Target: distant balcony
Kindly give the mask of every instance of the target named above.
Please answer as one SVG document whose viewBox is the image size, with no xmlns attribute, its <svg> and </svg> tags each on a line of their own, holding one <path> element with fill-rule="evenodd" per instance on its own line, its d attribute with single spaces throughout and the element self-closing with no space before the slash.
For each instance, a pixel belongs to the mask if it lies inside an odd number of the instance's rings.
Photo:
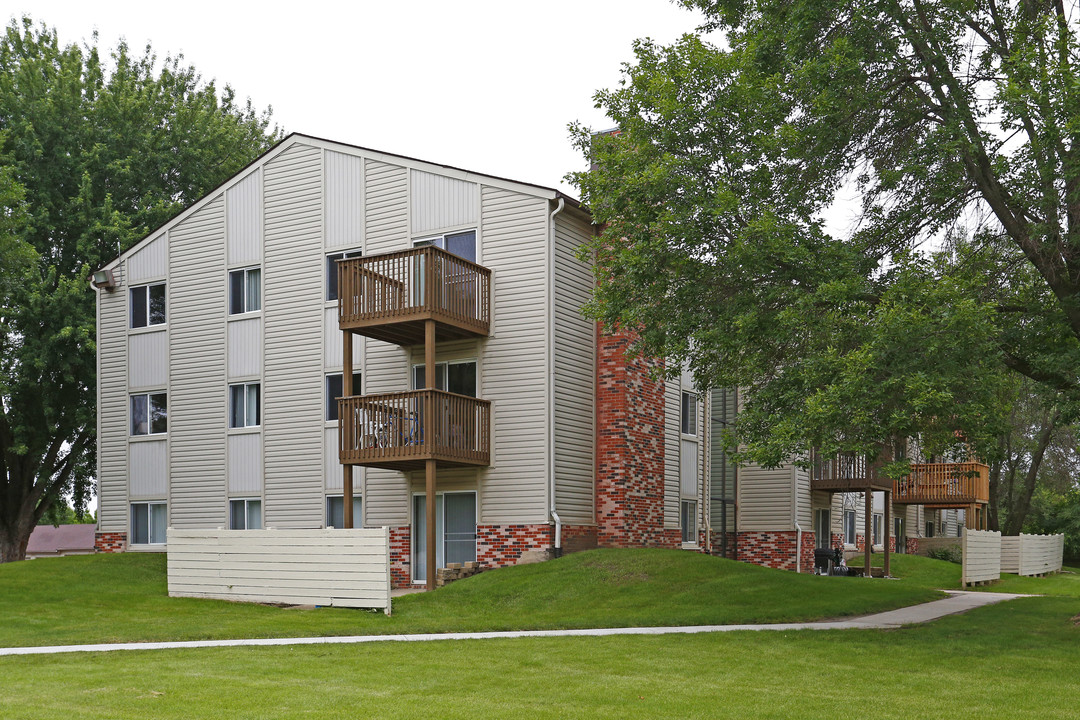
<svg viewBox="0 0 1080 720">
<path fill-rule="evenodd" d="M 338 261 L 339 326 L 342 330 L 401 345 L 417 345 L 425 342 L 425 320 L 436 321 L 436 342 L 488 335 L 490 331 L 491 273 L 489 269 L 433 246 L 424 246 L 415 249 Z"/>
<path fill-rule="evenodd" d="M 437 390 L 428 389 L 384 394 L 346 397 L 339 399 L 339 453 L 340 463 L 399 470 L 423 469 L 428 459 L 437 460 L 440 466 L 486 466 L 490 464 L 490 401 Z"/>
<path fill-rule="evenodd" d="M 989 502 L 989 467 L 982 463 L 969 462 L 965 463 L 929 463 L 912 465 L 910 474 L 896 481 L 894 490 L 893 501 L 898 504 L 919 504 L 934 508 L 962 508 L 974 504 L 984 504 Z"/>
<path fill-rule="evenodd" d="M 824 456 L 814 451 L 811 463 L 811 490 L 833 492 L 855 492 L 892 490 L 892 482 L 881 474 L 881 462 L 867 460 L 865 456 L 853 453 L 840 453 L 830 456 Z"/>
</svg>

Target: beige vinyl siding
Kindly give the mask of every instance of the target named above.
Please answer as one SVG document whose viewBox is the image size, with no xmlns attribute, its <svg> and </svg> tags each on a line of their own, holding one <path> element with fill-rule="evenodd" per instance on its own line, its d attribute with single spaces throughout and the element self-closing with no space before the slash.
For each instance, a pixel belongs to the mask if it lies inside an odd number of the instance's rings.
<svg viewBox="0 0 1080 720">
<path fill-rule="evenodd" d="M 364 161 L 361 157 L 327 150 L 325 154 L 325 244 L 327 249 L 350 248 L 359 248 L 362 242 L 364 210 L 363 205 Z"/>
<path fill-rule="evenodd" d="M 679 379 L 668 379 L 664 383 L 665 400 L 664 419 L 665 482 L 664 501 L 664 528 L 675 529 L 680 528 L 680 505 L 681 493 L 680 489 L 681 457 L 681 384 Z"/>
<path fill-rule="evenodd" d="M 408 170 L 399 166 L 368 160 L 365 165 L 365 215 L 366 235 L 363 252 L 369 255 L 409 248 L 408 225 Z M 363 491 L 363 521 L 366 526 L 401 526 L 409 523 L 409 500 L 408 485 L 404 474 L 397 471 L 368 469 L 364 472 Z M 374 340 L 365 340 L 364 394 L 372 394 L 408 390 L 407 351 L 399 346 Z"/>
<path fill-rule="evenodd" d="M 229 434 L 227 439 L 228 455 L 228 492 L 230 496 L 261 496 L 263 492 L 262 457 L 262 432 L 234 432 Z"/>
<path fill-rule="evenodd" d="M 487 340 L 481 366 L 482 396 L 492 402 L 492 467 L 483 474 L 479 522 L 486 524 L 547 522 L 547 477 L 546 316 L 547 291 L 546 286 L 547 200 L 486 186 L 481 189 L 482 213 L 480 236 L 483 264 L 493 270 L 493 336 Z"/>
<path fill-rule="evenodd" d="M 169 258 L 169 248 L 167 236 L 163 234 L 151 241 L 135 252 L 130 255 L 126 262 L 127 277 L 126 285 L 136 285 L 151 280 L 161 279 L 167 274 Z"/>
<path fill-rule="evenodd" d="M 98 290 L 98 317 L 97 330 L 98 352 L 98 434 L 97 491 L 99 502 L 98 518 L 100 530 L 114 532 L 127 530 L 127 459 L 128 432 L 127 423 L 128 389 L 127 350 L 126 334 L 128 321 L 126 296 L 128 292 L 127 283 L 121 283 L 114 292 Z M 116 273 L 118 282 L 122 279 L 122 271 Z"/>
<path fill-rule="evenodd" d="M 796 518 L 804 532 L 812 528 L 813 518 L 810 485 L 810 475 L 808 470 L 800 467 L 793 467 L 797 510 Z"/>
<path fill-rule="evenodd" d="M 323 373 L 322 350 L 323 321 L 322 164 L 322 151 L 316 148 L 297 144 L 266 164 L 264 171 L 265 219 L 264 303 L 265 349 L 263 384 L 264 482 L 265 487 L 264 526 L 288 528 L 320 527 L 323 519 L 323 416 L 322 393 Z"/>
<path fill-rule="evenodd" d="M 749 465 L 739 469 L 739 478 L 738 527 L 739 531 L 768 531 L 793 530 L 792 518 L 793 486 L 793 467 L 785 466 L 775 469 L 766 469 L 756 465 Z"/>
<path fill-rule="evenodd" d="M 556 508 L 564 523 L 595 524 L 594 472 L 595 466 L 594 448 L 595 436 L 594 416 L 595 396 L 595 324 L 582 316 L 581 307 L 588 301 L 593 283 L 592 268 L 576 259 L 574 252 L 592 236 L 592 225 L 585 219 L 567 208 L 556 216 L 554 302 L 550 305 L 554 313 L 554 424 Z"/>
<path fill-rule="evenodd" d="M 324 441 L 326 450 L 324 462 L 325 484 L 325 491 L 330 494 L 343 494 L 343 479 L 342 466 L 339 461 L 338 438 L 338 429 L 336 425 L 324 428 Z M 354 495 L 358 493 L 359 487 L 356 481 L 361 468 L 357 467 L 354 471 Z M 354 518 L 354 526 L 359 527 L 360 518 Z"/>
<path fill-rule="evenodd" d="M 479 186 L 475 183 L 413 169 L 410 174 L 412 195 L 411 210 L 411 228 L 414 235 L 444 229 L 476 224 L 479 201 Z"/>
<path fill-rule="evenodd" d="M 168 484 L 167 459 L 167 440 L 163 440 L 135 441 L 129 443 L 129 495 L 132 499 L 147 498 L 166 498 Z"/>
<path fill-rule="evenodd" d="M 253 317 L 241 319 L 231 320 L 227 323 L 228 351 L 228 378 L 245 378 L 260 375 L 262 371 L 263 349 L 262 317 Z"/>
<path fill-rule="evenodd" d="M 241 265 L 258 265 L 262 259 L 262 197 L 261 168 L 255 168 L 249 174 L 226 191 L 227 260 L 230 267 Z"/>
<path fill-rule="evenodd" d="M 168 381 L 169 359 L 167 331 L 161 326 L 155 326 L 156 330 L 145 332 L 136 332 L 131 334 L 128 339 L 129 364 L 128 368 L 130 388 L 165 388 Z"/>
<path fill-rule="evenodd" d="M 225 239 L 224 200 L 220 195 L 174 228 L 170 234 L 172 272 L 169 279 L 170 377 L 169 410 L 170 460 L 170 526 L 181 528 L 221 526 L 226 520 L 225 435 L 226 420 L 225 331 Z"/>
</svg>

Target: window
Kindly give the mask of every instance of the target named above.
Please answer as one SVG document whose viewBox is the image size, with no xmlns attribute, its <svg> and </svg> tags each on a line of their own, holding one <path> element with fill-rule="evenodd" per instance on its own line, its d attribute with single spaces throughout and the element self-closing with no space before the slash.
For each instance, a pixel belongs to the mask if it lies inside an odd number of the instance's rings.
<svg viewBox="0 0 1080 720">
<path fill-rule="evenodd" d="M 229 272 L 229 314 L 238 314 L 257 311 L 261 309 L 261 268 L 250 268 Z"/>
<path fill-rule="evenodd" d="M 477 364 L 475 360 L 467 360 L 436 363 L 436 388 L 450 392 L 471 397 L 477 397 Z M 414 365 L 413 370 L 413 389 L 424 389 L 426 385 L 425 365 Z"/>
<path fill-rule="evenodd" d="M 163 434 L 167 432 L 167 393 L 150 393 L 131 395 L 131 435 L 136 436 Z"/>
<path fill-rule="evenodd" d="M 476 230 L 462 232 L 454 233 L 414 241 L 414 246 L 418 247 L 432 245 L 443 249 L 457 256 L 473 262 L 476 262 Z"/>
<path fill-rule="evenodd" d="M 327 374 L 325 385 L 325 417 L 326 421 L 338 421 L 338 399 L 343 397 L 343 373 Z M 352 376 L 353 380 L 353 385 L 352 389 L 354 395 L 359 395 L 361 387 L 361 373 L 355 371 Z"/>
<path fill-rule="evenodd" d="M 130 541 L 132 545 L 161 544 L 166 543 L 167 514 L 167 507 L 165 502 L 144 502 L 140 503 L 132 503 L 130 507 L 131 517 L 131 532 Z"/>
<path fill-rule="evenodd" d="M 231 499 L 229 504 L 230 524 L 230 530 L 262 529 L 261 499 L 253 498 Z"/>
<path fill-rule="evenodd" d="M 874 514 L 872 517 L 872 545 L 881 545 L 882 543 L 881 532 L 883 519 L 882 515 Z"/>
<path fill-rule="evenodd" d="M 260 388 L 260 383 L 230 384 L 230 415 L 229 428 L 253 427 L 261 425 Z"/>
<path fill-rule="evenodd" d="M 349 258 L 362 257 L 362 252 L 357 250 L 326 255 L 326 281 L 327 293 L 326 300 L 330 301 L 338 299 L 338 270 L 337 261 Z"/>
<path fill-rule="evenodd" d="M 856 534 L 855 530 L 856 526 L 856 513 L 852 510 L 844 510 L 844 542 L 848 545 L 856 545 Z"/>
<path fill-rule="evenodd" d="M 344 528 L 344 496 L 328 496 L 326 500 L 326 526 L 336 528 Z M 352 500 L 353 510 L 353 528 L 361 527 L 362 509 L 362 497 L 354 495 Z"/>
<path fill-rule="evenodd" d="M 930 538 L 934 537 L 935 523 L 931 520 L 926 522 L 926 528 L 925 537 Z"/>
<path fill-rule="evenodd" d="M 166 306 L 165 283 L 133 287 L 130 291 L 130 303 L 131 309 L 130 328 L 138 328 L 162 324 L 166 323 Z"/>
<path fill-rule="evenodd" d="M 697 502 L 692 500 L 683 500 L 681 503 L 681 517 L 682 539 L 682 543 L 698 543 L 697 520 Z"/>
<path fill-rule="evenodd" d="M 682 392 L 682 398 L 681 421 L 681 433 L 688 435 L 697 435 L 697 395 L 689 392 Z"/>
<path fill-rule="evenodd" d="M 831 534 L 831 514 L 829 509 L 815 509 L 814 515 L 815 547 L 819 549 L 830 549 L 832 541 Z"/>
</svg>

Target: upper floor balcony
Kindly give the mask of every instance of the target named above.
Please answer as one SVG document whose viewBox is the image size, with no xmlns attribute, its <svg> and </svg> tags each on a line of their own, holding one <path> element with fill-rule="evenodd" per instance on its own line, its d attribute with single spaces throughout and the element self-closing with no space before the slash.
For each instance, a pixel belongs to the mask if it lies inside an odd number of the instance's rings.
<svg viewBox="0 0 1080 720">
<path fill-rule="evenodd" d="M 423 469 L 427 460 L 433 459 L 443 466 L 486 466 L 490 464 L 491 431 L 490 426 L 490 401 L 435 389 L 344 397 L 338 400 L 340 463 L 399 470 Z"/>
<path fill-rule="evenodd" d="M 896 504 L 918 504 L 941 508 L 962 508 L 974 504 L 984 504 L 989 502 L 989 466 L 978 462 L 959 463 L 928 463 L 912 464 L 910 474 L 896 481 L 893 499 Z"/>
<path fill-rule="evenodd" d="M 436 341 L 441 341 L 488 335 L 490 331 L 491 273 L 489 269 L 434 246 L 429 245 L 408 250 L 342 260 L 338 264 L 339 327 L 343 330 L 401 345 L 417 345 L 425 342 L 425 321 L 434 320 L 436 324 Z"/>
<path fill-rule="evenodd" d="M 812 491 L 843 492 L 884 491 L 893 489 L 892 481 L 881 474 L 881 461 L 869 461 L 864 455 L 853 453 L 839 453 L 827 457 L 815 452 L 811 454 L 810 483 Z"/>
</svg>

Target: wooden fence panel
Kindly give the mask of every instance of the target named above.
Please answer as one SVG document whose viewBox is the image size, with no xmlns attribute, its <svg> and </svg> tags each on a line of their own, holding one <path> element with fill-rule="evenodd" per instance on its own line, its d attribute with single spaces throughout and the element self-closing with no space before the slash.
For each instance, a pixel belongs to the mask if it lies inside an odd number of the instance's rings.
<svg viewBox="0 0 1080 720">
<path fill-rule="evenodd" d="M 1063 547 L 1063 535 L 1031 535 L 1022 533 L 1019 538 L 1020 554 L 1020 560 L 1019 575 L 1040 575 L 1061 570 L 1061 553 L 1058 546 Z"/>
<path fill-rule="evenodd" d="M 193 597 L 245 601 L 347 607 L 380 608 L 390 614 L 389 528 L 362 529 L 236 530 L 185 530 L 168 528 L 168 594 L 173 597 Z"/>
<path fill-rule="evenodd" d="M 1020 570 L 1020 536 L 1003 536 L 1001 539 L 1001 572 L 1006 573 L 1019 574 Z"/>
<path fill-rule="evenodd" d="M 962 582 L 964 586 L 971 584 L 999 579 L 1001 570 L 1001 533 L 996 531 L 984 531 L 972 530 L 965 528 L 962 537 Z"/>
</svg>

